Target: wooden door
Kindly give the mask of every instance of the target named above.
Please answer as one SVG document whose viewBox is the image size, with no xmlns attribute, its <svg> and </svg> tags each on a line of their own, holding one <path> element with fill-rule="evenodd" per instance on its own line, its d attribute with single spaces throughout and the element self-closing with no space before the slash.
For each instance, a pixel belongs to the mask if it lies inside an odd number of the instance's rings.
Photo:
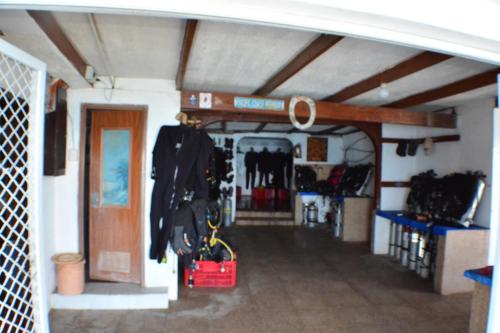
<svg viewBox="0 0 500 333">
<path fill-rule="evenodd" d="M 91 112 L 89 190 L 89 275 L 91 279 L 124 282 L 141 283 L 141 205 L 143 130 L 143 111 L 96 110 Z"/>
</svg>

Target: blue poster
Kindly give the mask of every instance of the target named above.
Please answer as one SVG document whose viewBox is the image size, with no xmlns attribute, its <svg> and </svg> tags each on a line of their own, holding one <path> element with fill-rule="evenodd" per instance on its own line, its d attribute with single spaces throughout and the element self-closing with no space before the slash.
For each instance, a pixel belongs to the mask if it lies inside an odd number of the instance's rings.
<svg viewBox="0 0 500 333">
<path fill-rule="evenodd" d="M 130 150 L 130 130 L 104 130 L 103 135 L 103 175 L 102 206 L 127 206 L 129 199 L 129 172 Z"/>
</svg>

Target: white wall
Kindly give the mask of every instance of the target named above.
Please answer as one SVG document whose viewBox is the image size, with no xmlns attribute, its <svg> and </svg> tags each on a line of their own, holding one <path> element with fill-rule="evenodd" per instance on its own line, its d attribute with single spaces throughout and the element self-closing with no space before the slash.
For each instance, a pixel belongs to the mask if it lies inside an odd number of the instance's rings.
<svg viewBox="0 0 500 333">
<path fill-rule="evenodd" d="M 432 169 L 440 176 L 450 173 L 481 170 L 487 177 L 487 187 L 475 217 L 475 223 L 481 226 L 490 227 L 489 213 L 490 215 L 492 139 L 492 112 L 494 105 L 494 99 L 485 99 L 472 102 L 456 109 L 458 117 L 458 129 L 440 129 L 384 124 L 382 128 L 382 136 L 386 138 L 420 138 L 424 137 L 454 134 L 460 134 L 462 139 L 458 142 L 435 143 L 433 153 L 429 156 L 425 155 L 422 146 L 419 147 L 415 157 L 399 157 L 395 152 L 397 144 L 384 143 L 382 149 L 382 181 L 408 181 L 412 175 Z M 380 210 L 400 210 L 406 207 L 407 188 L 383 188 L 380 201 Z M 387 220 L 377 217 L 375 222 L 372 249 L 373 253 L 387 253 L 388 248 L 389 224 Z"/>
<path fill-rule="evenodd" d="M 174 81 L 135 79 L 118 79 L 113 91 L 101 89 L 68 89 L 68 111 L 70 119 L 68 123 L 68 156 L 71 149 L 79 147 L 80 129 L 80 115 L 81 105 L 85 103 L 99 104 L 140 105 L 147 106 L 148 110 L 146 129 L 146 151 L 145 182 L 144 193 L 145 197 L 143 217 L 144 253 L 144 283 L 146 287 L 168 286 L 171 299 L 177 298 L 177 257 L 170 251 L 167 264 L 158 264 L 154 261 L 149 259 L 150 233 L 149 215 L 151 194 L 154 182 L 149 176 L 151 174 L 152 152 L 158 131 L 161 126 L 167 124 L 179 124 L 174 118 L 180 108 L 180 94 L 175 89 Z M 46 200 L 45 215 L 46 221 L 50 221 L 51 238 L 54 242 L 47 247 L 50 254 L 62 252 L 79 252 L 78 199 L 79 161 L 67 161 L 66 175 L 57 177 L 44 177 L 44 194 L 50 200 Z M 55 283 L 52 274 L 49 284 L 53 290 Z M 49 272 L 54 271 L 52 263 Z M 74 144 L 70 141 L 74 135 Z"/>
<path fill-rule="evenodd" d="M 371 163 L 375 165 L 375 150 L 372 142 L 368 135 L 363 132 L 356 132 L 342 137 L 343 145 L 343 156 L 345 156 L 346 162 L 350 165 L 355 165 L 362 164 Z M 375 169 L 373 175 L 365 191 L 365 195 L 373 196 L 375 189 Z"/>
</svg>

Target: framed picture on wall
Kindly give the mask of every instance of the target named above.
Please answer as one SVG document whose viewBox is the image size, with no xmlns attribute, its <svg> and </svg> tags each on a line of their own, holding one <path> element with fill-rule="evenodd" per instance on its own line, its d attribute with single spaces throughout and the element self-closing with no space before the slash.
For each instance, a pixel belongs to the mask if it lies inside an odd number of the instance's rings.
<svg viewBox="0 0 500 333">
<path fill-rule="evenodd" d="M 307 161 L 325 162 L 327 161 L 328 147 L 328 139 L 321 137 L 309 137 L 307 143 Z"/>
</svg>

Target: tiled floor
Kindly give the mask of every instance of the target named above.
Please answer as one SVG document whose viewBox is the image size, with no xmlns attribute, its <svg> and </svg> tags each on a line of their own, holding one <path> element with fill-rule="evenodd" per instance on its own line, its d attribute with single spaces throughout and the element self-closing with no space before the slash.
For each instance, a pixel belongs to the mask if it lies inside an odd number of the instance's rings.
<svg viewBox="0 0 500 333">
<path fill-rule="evenodd" d="M 189 289 L 181 288 L 178 302 L 172 302 L 169 311 L 51 311 L 52 332 L 138 332 L 143 333 L 166 332 L 324 332 L 441 332 L 467 332 L 471 294 L 462 294 L 444 297 L 433 293 L 430 280 L 423 280 L 386 257 L 370 255 L 366 245 L 342 243 L 334 240 L 323 230 L 311 230 L 289 227 L 238 227 L 227 232 L 234 243 L 238 245 L 238 280 L 236 288 L 229 290 Z"/>
</svg>

